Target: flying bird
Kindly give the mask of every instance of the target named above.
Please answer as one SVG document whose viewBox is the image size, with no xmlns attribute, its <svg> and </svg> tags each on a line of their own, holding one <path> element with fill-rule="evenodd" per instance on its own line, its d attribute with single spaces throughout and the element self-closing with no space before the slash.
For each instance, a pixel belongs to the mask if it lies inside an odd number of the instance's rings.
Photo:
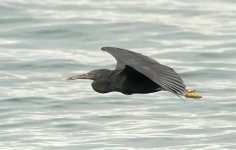
<svg viewBox="0 0 236 150">
<path fill-rule="evenodd" d="M 139 53 L 133 52 L 129 50 L 119 48 L 111 47 L 103 47 L 100 49 L 109 53 L 116 59 L 117 63 L 115 70 L 101 69 L 91 71 L 85 74 L 77 75 L 68 78 L 67 80 L 88 79 L 93 80 L 92 87 L 96 92 L 101 93 L 106 93 L 115 91 L 120 92 L 127 95 L 138 93 L 143 94 L 151 93 L 161 91 L 168 91 L 182 98 L 190 98 L 199 99 L 202 97 L 194 90 L 188 90 L 185 85 L 183 81 L 177 73 L 170 67 L 161 64 L 155 60 Z"/>
</svg>

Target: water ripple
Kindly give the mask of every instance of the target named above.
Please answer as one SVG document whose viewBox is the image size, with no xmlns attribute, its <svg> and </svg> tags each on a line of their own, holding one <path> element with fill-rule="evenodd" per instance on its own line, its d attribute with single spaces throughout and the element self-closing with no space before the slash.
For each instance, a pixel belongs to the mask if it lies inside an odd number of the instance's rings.
<svg viewBox="0 0 236 150">
<path fill-rule="evenodd" d="M 20 0 L 1 0 L 0 13 L 5 14 L 0 17 L 0 83 L 0 135 L 0 149 L 8 150 L 23 149 L 27 150 L 40 149 L 80 149 L 113 150 L 117 149 L 134 150 L 169 150 L 173 149 L 184 150 L 194 149 L 198 150 L 235 149 L 235 119 L 236 96 L 235 47 L 235 2 L 231 0 L 207 0 L 203 2 L 186 0 L 176 0 L 169 2 L 162 0 L 125 1 L 93 0 L 46 0 L 42 1 Z M 188 88 L 197 89 L 203 96 L 203 100 L 198 102 L 192 101 L 183 102 L 172 94 L 167 92 L 161 92 L 144 95 L 131 95 L 127 96 L 116 92 L 105 94 L 99 94 L 93 91 L 90 81 L 69 82 L 64 80 L 69 76 L 86 72 L 90 70 L 102 68 L 115 69 L 116 61 L 109 54 L 99 50 L 104 46 L 115 46 L 132 50 L 149 56 L 164 64 L 172 67 L 178 72 L 185 82 Z"/>
</svg>

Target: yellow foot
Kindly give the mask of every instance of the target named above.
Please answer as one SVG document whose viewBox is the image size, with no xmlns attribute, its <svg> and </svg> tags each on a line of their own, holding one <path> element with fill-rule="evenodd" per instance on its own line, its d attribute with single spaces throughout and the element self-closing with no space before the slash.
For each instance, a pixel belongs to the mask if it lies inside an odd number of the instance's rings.
<svg viewBox="0 0 236 150">
<path fill-rule="evenodd" d="M 201 100 L 199 99 L 203 97 L 199 95 L 195 90 L 189 89 L 188 89 L 185 95 L 186 97 L 191 98 L 198 100 Z"/>
</svg>

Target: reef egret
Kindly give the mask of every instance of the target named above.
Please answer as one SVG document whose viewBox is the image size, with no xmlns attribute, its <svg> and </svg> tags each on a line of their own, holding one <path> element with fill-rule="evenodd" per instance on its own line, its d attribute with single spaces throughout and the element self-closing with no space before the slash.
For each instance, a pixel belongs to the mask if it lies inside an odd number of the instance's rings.
<svg viewBox="0 0 236 150">
<path fill-rule="evenodd" d="M 185 85 L 183 81 L 177 73 L 170 67 L 161 64 L 155 60 L 139 53 L 134 52 L 127 50 L 119 48 L 111 47 L 103 47 L 102 50 L 107 52 L 111 54 L 117 61 L 117 65 L 115 70 L 101 69 L 91 71 L 85 74 L 77 75 L 68 78 L 68 80 L 89 79 L 93 80 L 92 85 L 93 89 L 97 92 L 102 93 L 106 93 L 115 91 L 120 92 L 127 95 L 132 94 L 138 93 L 143 94 L 161 91 L 161 90 L 168 91 L 178 96 L 182 97 L 198 99 L 202 97 L 194 90 L 187 90 Z"/>
</svg>

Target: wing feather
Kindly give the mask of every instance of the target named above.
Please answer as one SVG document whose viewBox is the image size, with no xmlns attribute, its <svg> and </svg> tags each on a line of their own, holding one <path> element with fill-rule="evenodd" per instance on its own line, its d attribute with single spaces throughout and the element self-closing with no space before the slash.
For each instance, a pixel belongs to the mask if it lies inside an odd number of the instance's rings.
<svg viewBox="0 0 236 150">
<path fill-rule="evenodd" d="M 101 49 L 111 54 L 117 61 L 117 68 L 119 68 L 123 65 L 127 65 L 146 76 L 153 81 L 160 85 L 164 89 L 178 95 L 182 95 L 184 96 L 186 91 L 186 87 L 183 81 L 177 73 L 171 68 L 167 66 L 161 64 L 155 60 L 139 53 L 137 53 L 127 50 L 119 48 L 109 47 L 104 47 Z"/>
</svg>

